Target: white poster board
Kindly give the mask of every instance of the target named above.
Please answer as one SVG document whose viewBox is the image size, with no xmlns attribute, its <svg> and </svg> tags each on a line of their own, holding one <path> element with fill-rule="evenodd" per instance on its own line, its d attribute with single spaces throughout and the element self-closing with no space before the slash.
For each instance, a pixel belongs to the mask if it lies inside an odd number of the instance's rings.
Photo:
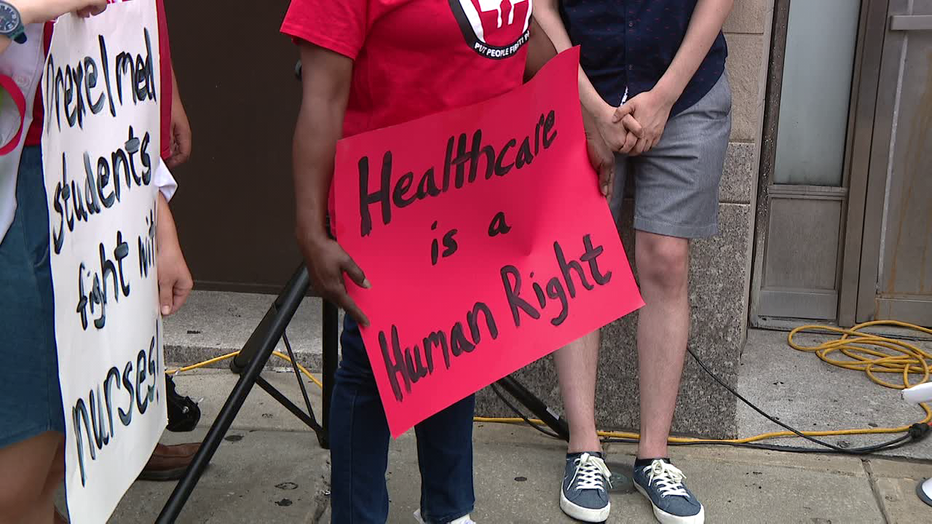
<svg viewBox="0 0 932 524">
<path fill-rule="evenodd" d="M 50 221 L 50 251 L 55 300 L 55 327 L 66 430 L 66 495 L 72 523 L 105 523 L 127 489 L 142 470 L 167 423 L 160 315 L 158 309 L 155 234 L 158 189 L 153 181 L 160 154 L 159 110 L 160 88 L 159 38 L 155 0 L 135 0 L 110 5 L 102 15 L 84 20 L 68 13 L 56 22 L 41 91 L 45 109 L 42 151 Z"/>
</svg>

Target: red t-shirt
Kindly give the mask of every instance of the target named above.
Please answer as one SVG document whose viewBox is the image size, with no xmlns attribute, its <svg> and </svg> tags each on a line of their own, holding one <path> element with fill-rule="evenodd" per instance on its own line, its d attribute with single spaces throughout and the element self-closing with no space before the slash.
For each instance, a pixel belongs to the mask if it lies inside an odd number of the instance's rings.
<svg viewBox="0 0 932 524">
<path fill-rule="evenodd" d="M 281 29 L 283 33 L 344 55 L 354 60 L 351 86 L 344 124 L 344 136 L 405 122 L 423 116 L 489 99 L 514 89 L 522 83 L 533 0 L 292 0 Z"/>
<path fill-rule="evenodd" d="M 170 125 L 173 89 L 171 59 L 167 23 L 164 10 L 163 0 L 157 0 L 161 86 L 160 92 L 161 142 L 161 158 L 166 159 L 171 156 L 170 143 Z M 33 121 L 26 134 L 25 145 L 30 146 L 40 145 L 44 114 L 43 110 L 40 83 L 33 110 Z M 46 53 L 48 50 L 52 33 L 53 23 L 46 23 L 44 31 Z"/>
</svg>

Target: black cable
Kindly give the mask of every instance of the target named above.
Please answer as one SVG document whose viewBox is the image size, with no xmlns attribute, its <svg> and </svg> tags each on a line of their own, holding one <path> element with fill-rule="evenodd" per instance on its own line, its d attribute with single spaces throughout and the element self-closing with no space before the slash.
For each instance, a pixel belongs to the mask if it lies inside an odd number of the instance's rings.
<svg viewBox="0 0 932 524">
<path fill-rule="evenodd" d="M 687 348 L 688 352 L 704 372 L 714 379 L 717 383 L 745 404 L 770 421 L 793 433 L 797 436 L 822 447 L 820 448 L 811 448 L 753 443 L 740 443 L 710 440 L 670 443 L 675 446 L 706 445 L 723 445 L 782 452 L 805 453 L 825 453 L 825 448 L 835 453 L 851 455 L 862 455 L 892 450 L 923 439 L 932 431 L 932 425 L 917 423 L 911 425 L 907 433 L 895 439 L 874 445 L 855 448 L 844 448 L 807 435 L 770 415 L 745 398 L 722 380 L 703 363 L 691 348 Z M 532 422 L 501 393 L 496 385 L 492 384 L 492 390 L 505 404 L 509 408 L 531 427 L 550 437 L 559 439 L 560 437 Z M 614 442 L 637 443 L 638 439 L 616 438 L 606 438 L 601 441 L 608 443 Z"/>
<path fill-rule="evenodd" d="M 555 433 L 545 429 L 534 423 L 528 418 L 504 396 L 497 385 L 496 383 L 491 384 L 491 388 L 495 394 L 499 397 L 504 404 L 521 418 L 527 424 L 538 431 L 552 438 L 563 440 Z"/>
<path fill-rule="evenodd" d="M 928 429 L 915 431 L 911 431 L 902 437 L 891 441 L 875 445 L 858 448 L 844 448 L 807 435 L 770 415 L 745 398 L 723 381 L 706 366 L 690 347 L 686 349 L 700 367 L 719 384 L 741 401 L 772 422 L 778 425 L 802 438 L 841 454 L 848 454 L 857 455 L 873 453 L 887 449 L 891 446 L 899 444 L 904 440 L 912 441 L 922 439 L 928 433 Z"/>
</svg>

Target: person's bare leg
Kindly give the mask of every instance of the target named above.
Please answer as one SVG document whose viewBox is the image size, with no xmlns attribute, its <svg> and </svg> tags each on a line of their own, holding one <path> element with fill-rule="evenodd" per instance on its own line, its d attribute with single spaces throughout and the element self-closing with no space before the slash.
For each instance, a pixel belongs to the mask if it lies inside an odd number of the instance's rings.
<svg viewBox="0 0 932 524">
<path fill-rule="evenodd" d="M 59 434 L 60 436 L 55 458 L 53 460 L 46 482 L 43 500 L 48 500 L 48 503 L 58 515 L 53 520 L 54 523 L 60 522 L 59 518 L 66 516 L 68 510 L 58 511 L 55 505 L 55 499 L 57 491 L 61 486 L 65 476 L 65 439 L 63 434 Z"/>
<path fill-rule="evenodd" d="M 596 379 L 600 338 L 599 330 L 597 330 L 554 352 L 554 361 L 556 366 L 565 411 L 570 431 L 569 453 L 601 451 L 601 445 L 596 432 L 594 407 Z"/>
<path fill-rule="evenodd" d="M 58 454 L 63 438 L 62 433 L 47 432 L 4 448 L 0 450 L 0 524 L 49 524 L 53 522 L 55 490 L 64 471 L 63 464 L 57 464 L 55 460 L 63 460 L 63 455 Z"/>
<path fill-rule="evenodd" d="M 639 365 L 640 417 L 641 438 L 638 448 L 638 458 L 658 458 L 667 456 L 667 445 L 684 363 L 690 318 L 688 299 L 688 262 L 689 240 L 636 231 L 636 258 L 641 292 L 646 305 L 640 310 L 637 331 L 637 344 Z"/>
</svg>

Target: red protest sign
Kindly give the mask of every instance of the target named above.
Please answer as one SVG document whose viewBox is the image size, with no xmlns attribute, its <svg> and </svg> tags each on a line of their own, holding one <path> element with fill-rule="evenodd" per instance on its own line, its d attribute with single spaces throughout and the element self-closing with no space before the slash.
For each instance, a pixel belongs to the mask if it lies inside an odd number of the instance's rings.
<svg viewBox="0 0 932 524">
<path fill-rule="evenodd" d="M 347 281 L 348 290 L 373 323 L 362 332 L 392 434 L 397 436 L 424 419 L 489 384 L 643 305 L 608 208 L 588 159 L 577 88 L 578 50 L 572 49 L 552 59 L 530 83 L 493 100 L 345 139 L 338 143 L 334 181 L 334 232 L 339 242 L 367 274 L 372 289 L 364 290 Z"/>
</svg>

